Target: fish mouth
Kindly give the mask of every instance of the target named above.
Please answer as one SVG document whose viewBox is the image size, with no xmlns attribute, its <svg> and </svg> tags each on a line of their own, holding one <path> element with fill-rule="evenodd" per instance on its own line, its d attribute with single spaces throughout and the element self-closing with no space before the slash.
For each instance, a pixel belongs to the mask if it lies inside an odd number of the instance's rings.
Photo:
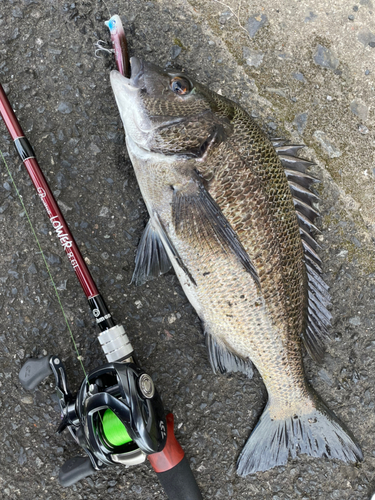
<svg viewBox="0 0 375 500">
<path fill-rule="evenodd" d="M 113 91 L 120 113 L 125 110 L 131 108 L 135 109 L 139 103 L 139 92 L 143 86 L 144 62 L 136 57 L 130 57 L 130 77 L 128 78 L 118 71 L 113 69 L 110 73 L 110 81 Z"/>
<path fill-rule="evenodd" d="M 111 71 L 110 76 L 111 83 L 116 95 L 116 88 L 119 88 L 119 86 L 124 86 L 127 90 L 134 89 L 140 89 L 142 85 L 140 81 L 144 73 L 144 62 L 136 57 L 130 57 L 130 78 L 123 76 L 119 71 L 115 70 Z"/>
<path fill-rule="evenodd" d="M 135 143 L 141 148 L 148 149 L 149 136 L 153 129 L 153 126 L 142 102 L 141 92 L 144 87 L 144 80 L 145 66 L 144 62 L 136 57 L 130 57 L 130 78 L 123 76 L 119 71 L 115 70 L 111 71 L 110 76 L 110 81 L 116 102 L 125 130 L 127 141 L 131 139 Z"/>
</svg>

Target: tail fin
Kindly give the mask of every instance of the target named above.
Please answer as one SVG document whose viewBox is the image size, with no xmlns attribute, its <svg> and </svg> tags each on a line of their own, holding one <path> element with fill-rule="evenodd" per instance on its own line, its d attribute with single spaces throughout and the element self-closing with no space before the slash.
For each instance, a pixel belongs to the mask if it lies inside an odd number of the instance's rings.
<svg viewBox="0 0 375 500">
<path fill-rule="evenodd" d="M 260 471 L 265 471 L 279 465 L 285 465 L 289 457 L 294 458 L 299 454 L 305 454 L 315 457 L 323 457 L 339 459 L 345 462 L 357 462 L 363 460 L 362 452 L 354 437 L 346 427 L 324 403 L 316 394 L 312 394 L 314 407 L 309 414 L 294 415 L 282 420 L 272 420 L 271 413 L 272 408 L 269 402 L 245 445 L 239 457 L 237 465 L 237 472 L 241 477 Z"/>
</svg>

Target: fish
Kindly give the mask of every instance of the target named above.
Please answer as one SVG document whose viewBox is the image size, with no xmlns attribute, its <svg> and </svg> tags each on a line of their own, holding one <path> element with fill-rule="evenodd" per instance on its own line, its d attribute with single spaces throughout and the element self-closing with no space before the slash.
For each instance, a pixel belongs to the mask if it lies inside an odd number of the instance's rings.
<svg viewBox="0 0 375 500">
<path fill-rule="evenodd" d="M 327 406 L 306 380 L 303 364 L 303 345 L 315 360 L 321 358 L 331 319 L 329 290 L 322 277 L 321 263 L 315 238 L 317 210 L 314 206 L 318 199 L 311 188 L 317 180 L 307 172 L 310 162 L 297 156 L 301 147 L 279 139 L 270 140 L 242 106 L 204 86 L 183 72 L 169 68 L 165 70 L 149 62 L 132 57 L 130 79 L 113 70 L 110 75 L 111 85 L 125 131 L 127 149 L 150 217 L 139 242 L 132 281 L 138 286 L 173 269 L 186 295 L 202 322 L 210 363 L 215 373 L 239 372 L 251 376 L 254 365 L 260 374 L 267 389 L 268 401 L 238 458 L 237 473 L 244 476 L 286 464 L 289 458 L 303 454 L 355 463 L 363 459 L 362 451 L 351 432 Z"/>
</svg>

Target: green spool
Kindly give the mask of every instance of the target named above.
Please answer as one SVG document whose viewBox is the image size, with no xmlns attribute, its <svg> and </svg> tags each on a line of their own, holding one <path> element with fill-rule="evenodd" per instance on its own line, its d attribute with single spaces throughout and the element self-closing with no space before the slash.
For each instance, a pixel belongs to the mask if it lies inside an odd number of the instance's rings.
<svg viewBox="0 0 375 500">
<path fill-rule="evenodd" d="M 128 443 L 132 441 L 124 425 L 114 412 L 108 408 L 104 413 L 102 419 L 102 427 L 104 435 L 109 444 L 115 447 L 121 446 Z"/>
</svg>

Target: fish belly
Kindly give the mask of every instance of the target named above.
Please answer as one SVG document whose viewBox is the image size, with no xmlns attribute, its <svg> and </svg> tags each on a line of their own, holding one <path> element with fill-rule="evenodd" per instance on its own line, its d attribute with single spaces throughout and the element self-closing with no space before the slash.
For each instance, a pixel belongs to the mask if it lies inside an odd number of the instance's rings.
<svg viewBox="0 0 375 500">
<path fill-rule="evenodd" d="M 171 235 L 178 252 L 193 278 L 194 284 L 180 267 L 176 261 L 172 262 L 174 268 L 186 295 L 202 320 L 206 334 L 212 335 L 219 344 L 235 355 L 245 360 L 250 359 L 261 374 L 270 397 L 277 407 L 278 414 L 292 414 L 305 398 L 307 392 L 304 377 L 299 343 L 285 345 L 283 337 L 273 324 L 266 303 L 258 285 L 233 255 L 225 253 L 220 246 L 212 244 L 210 249 L 192 248 L 187 241 L 180 241 L 176 236 L 170 222 Z"/>
</svg>

